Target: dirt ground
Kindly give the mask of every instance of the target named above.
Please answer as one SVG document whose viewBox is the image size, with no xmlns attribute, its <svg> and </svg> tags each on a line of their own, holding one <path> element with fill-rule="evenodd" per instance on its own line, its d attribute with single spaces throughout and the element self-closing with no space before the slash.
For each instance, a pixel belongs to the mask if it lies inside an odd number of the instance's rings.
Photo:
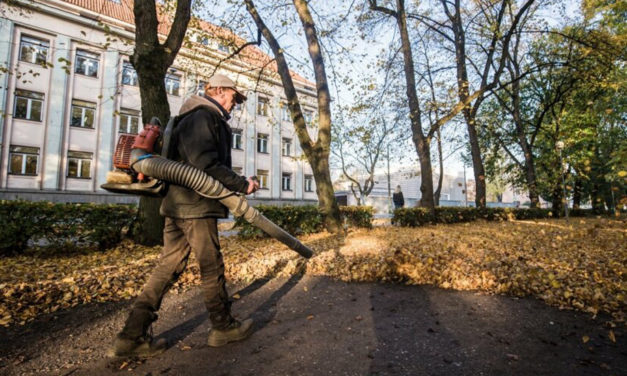
<svg viewBox="0 0 627 376">
<path fill-rule="evenodd" d="M 541 301 L 446 290 L 425 286 L 337 282 L 327 278 L 296 275 L 288 279 L 258 280 L 247 286 L 231 286 L 230 290 L 236 298 L 233 308 L 237 316 L 255 318 L 255 332 L 248 340 L 215 349 L 206 346 L 209 324 L 198 287 L 178 295 L 167 295 L 154 328 L 154 335 L 168 339 L 169 349 L 161 355 L 149 360 L 107 358 L 106 353 L 117 330 L 121 328 L 130 302 L 85 305 L 69 311 L 43 317 L 23 327 L 0 328 L 0 374 L 7 375 L 367 375 L 627 375 L 627 349 L 624 345 L 624 326 L 613 328 L 616 338 L 615 344 L 608 337 L 607 318 L 549 307 Z"/>
</svg>

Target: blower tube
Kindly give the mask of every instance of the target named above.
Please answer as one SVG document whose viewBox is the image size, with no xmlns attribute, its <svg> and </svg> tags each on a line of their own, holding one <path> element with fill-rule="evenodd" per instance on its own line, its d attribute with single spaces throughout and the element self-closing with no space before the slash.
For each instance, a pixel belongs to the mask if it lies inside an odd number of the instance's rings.
<svg viewBox="0 0 627 376">
<path fill-rule="evenodd" d="M 221 183 L 201 170 L 188 165 L 150 154 L 141 149 L 132 149 L 131 160 L 135 161 L 132 165 L 133 170 L 147 176 L 191 189 L 200 195 L 209 198 L 218 200 L 224 205 L 237 217 L 243 216 L 246 221 L 259 228 L 269 235 L 283 243 L 306 258 L 310 258 L 313 254 L 312 250 L 268 219 L 254 207 L 250 206 L 245 197 L 230 191 Z"/>
</svg>

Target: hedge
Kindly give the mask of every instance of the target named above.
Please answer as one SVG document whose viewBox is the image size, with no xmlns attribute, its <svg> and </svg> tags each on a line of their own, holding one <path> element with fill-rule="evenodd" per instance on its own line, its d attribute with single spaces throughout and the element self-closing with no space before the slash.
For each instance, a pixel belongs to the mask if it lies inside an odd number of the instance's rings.
<svg viewBox="0 0 627 376">
<path fill-rule="evenodd" d="M 100 250 L 116 244 L 121 240 L 124 230 L 127 230 L 135 218 L 137 210 L 135 207 L 126 205 L 51 203 L 47 202 L 9 201 L 1 200 L 0 205 L 0 220 L 3 224 L 0 228 L 0 254 L 19 253 L 23 251 L 28 247 L 29 241 L 37 242 L 43 240 L 51 247 L 58 247 L 97 246 Z"/>
<path fill-rule="evenodd" d="M 555 216 L 551 209 L 529 208 L 481 208 L 459 207 L 436 207 L 434 213 L 430 213 L 428 209 L 424 208 L 405 208 L 394 210 L 393 222 L 402 226 L 415 227 L 430 224 L 440 223 L 444 224 L 466 222 L 472 221 L 480 219 L 491 221 L 495 221 L 513 219 L 523 220 L 528 219 L 536 219 L 551 218 Z M 573 210 L 569 210 L 569 216 L 575 217 L 596 216 L 594 215 L 606 214 L 595 210 L 577 209 Z"/>
<path fill-rule="evenodd" d="M 323 230 L 323 216 L 318 206 L 311 205 L 297 206 L 281 206 L 259 205 L 255 208 L 273 222 L 291 234 L 296 235 L 315 233 Z M 371 228 L 373 215 L 374 211 L 372 207 L 347 207 L 341 206 L 340 211 L 344 222 L 349 226 Z M 261 230 L 251 225 L 242 218 L 237 218 L 235 226 L 240 229 L 237 234 L 245 238 L 266 236 Z"/>
</svg>

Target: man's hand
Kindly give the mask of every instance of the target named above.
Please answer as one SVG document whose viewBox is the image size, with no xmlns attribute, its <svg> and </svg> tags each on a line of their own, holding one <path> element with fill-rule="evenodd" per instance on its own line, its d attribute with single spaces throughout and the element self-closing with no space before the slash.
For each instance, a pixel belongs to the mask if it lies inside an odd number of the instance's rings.
<svg viewBox="0 0 627 376">
<path fill-rule="evenodd" d="M 247 191 L 247 195 L 251 194 L 260 189 L 260 185 L 258 180 L 256 176 L 252 176 L 247 179 L 249 183 L 249 185 Z"/>
</svg>

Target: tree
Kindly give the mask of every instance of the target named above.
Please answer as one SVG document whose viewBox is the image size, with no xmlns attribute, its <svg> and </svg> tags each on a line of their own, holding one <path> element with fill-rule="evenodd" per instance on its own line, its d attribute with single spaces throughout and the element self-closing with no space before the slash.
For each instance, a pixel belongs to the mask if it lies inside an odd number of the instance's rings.
<svg viewBox="0 0 627 376">
<path fill-rule="evenodd" d="M 356 96 L 362 99 L 355 105 L 342 111 L 341 121 L 335 123 L 332 132 L 333 136 L 331 145 L 333 155 L 338 159 L 344 177 L 351 182 L 351 190 L 359 206 L 371 192 L 375 185 L 375 175 L 378 165 L 386 155 L 397 131 L 399 119 L 387 118 L 384 113 L 385 109 L 380 105 L 381 101 L 375 99 L 381 95 L 375 91 L 374 96 L 371 92 L 374 88 L 370 85 L 365 85 L 362 95 Z"/>
<path fill-rule="evenodd" d="M 191 0 L 178 0 L 169 32 L 164 41 L 160 41 L 160 21 L 167 21 L 169 16 L 154 0 L 135 0 L 133 9 L 135 18 L 135 49 L 130 61 L 137 73 L 141 100 L 142 121 L 147 124 L 153 117 L 157 117 L 165 127 L 170 117 L 170 112 L 165 85 L 166 74 L 182 45 L 191 15 Z M 139 208 L 139 220 L 134 229 L 134 234 L 136 241 L 148 245 L 159 244 L 162 240 L 162 235 L 164 220 L 159 214 L 160 199 L 141 197 Z"/>
<path fill-rule="evenodd" d="M 313 142 L 307 130 L 300 103 L 285 56 L 285 52 L 272 32 L 264 21 L 252 0 L 244 0 L 247 10 L 272 50 L 277 66 L 278 73 L 281 79 L 294 126 L 302 149 L 313 171 L 320 208 L 324 216 L 325 227 L 329 231 L 335 233 L 342 229 L 339 208 L 335 199 L 330 173 L 329 159 L 330 153 L 332 120 L 330 103 L 331 99 L 324 60 L 316 26 L 306 0 L 293 0 L 293 4 L 301 23 L 307 40 L 308 50 L 315 76 L 318 107 L 318 138 Z"/>
</svg>

